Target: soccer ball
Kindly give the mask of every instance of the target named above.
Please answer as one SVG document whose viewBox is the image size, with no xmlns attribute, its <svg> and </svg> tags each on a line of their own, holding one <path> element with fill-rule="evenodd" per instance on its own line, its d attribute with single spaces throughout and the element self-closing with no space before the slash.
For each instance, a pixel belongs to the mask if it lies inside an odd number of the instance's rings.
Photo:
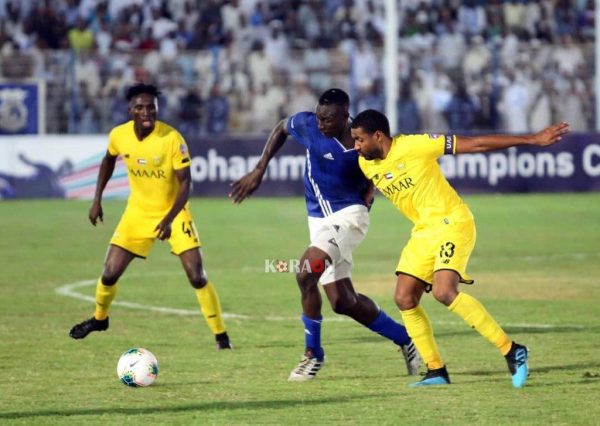
<svg viewBox="0 0 600 426">
<path fill-rule="evenodd" d="M 128 386 L 134 387 L 151 385 L 156 379 L 158 372 L 158 362 L 155 356 L 149 350 L 142 348 L 134 348 L 125 352 L 120 356 L 117 367 L 117 374 L 122 383 Z"/>
</svg>

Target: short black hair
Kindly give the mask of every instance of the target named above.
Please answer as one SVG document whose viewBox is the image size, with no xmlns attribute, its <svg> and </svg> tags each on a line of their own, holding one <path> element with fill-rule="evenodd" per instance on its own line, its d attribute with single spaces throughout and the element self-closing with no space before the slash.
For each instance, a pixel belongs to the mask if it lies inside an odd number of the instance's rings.
<svg viewBox="0 0 600 426">
<path fill-rule="evenodd" d="M 377 131 L 383 132 L 386 136 L 390 137 L 390 129 L 389 122 L 386 116 L 377 110 L 370 109 L 360 112 L 353 120 L 350 128 L 362 128 L 366 133 L 373 134 Z"/>
<path fill-rule="evenodd" d="M 161 93 L 155 85 L 150 84 L 146 84 L 142 82 L 139 82 L 129 87 L 126 91 L 125 98 L 126 96 L 127 101 L 131 101 L 137 95 L 145 93 L 155 97 L 158 97 Z"/>
<path fill-rule="evenodd" d="M 322 93 L 318 101 L 318 105 L 331 105 L 331 104 L 343 106 L 349 106 L 349 102 L 350 103 L 348 94 L 344 91 L 340 89 L 335 88 L 331 88 Z"/>
</svg>

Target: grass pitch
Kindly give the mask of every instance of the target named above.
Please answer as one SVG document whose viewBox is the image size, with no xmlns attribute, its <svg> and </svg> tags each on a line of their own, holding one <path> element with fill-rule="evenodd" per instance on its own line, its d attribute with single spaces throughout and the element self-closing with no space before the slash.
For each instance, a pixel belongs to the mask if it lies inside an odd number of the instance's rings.
<svg viewBox="0 0 600 426">
<path fill-rule="evenodd" d="M 494 347 L 429 296 L 423 298 L 453 382 L 449 387 L 410 390 L 403 360 L 392 345 L 359 325 L 334 315 L 325 304 L 323 338 L 328 362 L 311 383 L 287 383 L 287 376 L 302 354 L 303 342 L 298 291 L 292 273 L 264 273 L 265 259 L 297 259 L 309 241 L 302 199 L 253 199 L 234 207 L 225 199 L 193 199 L 192 208 L 204 246 L 205 266 L 220 295 L 235 350 L 216 353 L 213 338 L 198 312 L 194 296 L 177 258 L 169 254 L 168 245 L 157 243 L 147 261 L 136 260 L 121 280 L 117 301 L 138 305 L 113 305 L 110 329 L 77 342 L 68 337 L 69 327 L 92 314 L 93 303 L 81 297 L 92 297 L 109 239 L 125 203 L 105 201 L 105 223 L 95 230 L 87 221 L 88 203 L 57 201 L 0 202 L 0 346 L 0 424 L 307 424 L 598 424 L 600 385 L 600 194 L 565 194 L 557 195 L 466 196 L 478 224 L 478 242 L 469 267 L 478 284 L 463 289 L 480 299 L 515 340 L 531 347 L 531 376 L 525 389 L 513 390 L 505 363 Z M 385 199 L 378 199 L 373 209 L 369 234 L 355 255 L 354 281 L 358 290 L 374 298 L 389 314 L 399 319 L 392 297 L 395 283 L 394 270 L 400 251 L 409 236 L 410 226 Z M 156 355 L 161 366 L 156 384 L 148 388 L 126 388 L 116 378 L 116 363 L 121 352 L 132 347 L 146 347 Z"/>
</svg>

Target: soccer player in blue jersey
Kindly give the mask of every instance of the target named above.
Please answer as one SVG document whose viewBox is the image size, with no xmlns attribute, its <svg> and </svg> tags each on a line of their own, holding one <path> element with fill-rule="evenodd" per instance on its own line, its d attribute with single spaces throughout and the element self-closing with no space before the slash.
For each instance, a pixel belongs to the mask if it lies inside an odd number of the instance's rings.
<svg viewBox="0 0 600 426">
<path fill-rule="evenodd" d="M 303 381 L 312 379 L 323 366 L 325 355 L 320 339 L 322 318 L 321 311 L 322 302 L 318 286 L 320 281 L 335 313 L 346 315 L 398 345 L 404 355 L 409 375 L 417 375 L 420 361 L 413 344 L 404 327 L 393 320 L 370 299 L 364 295 L 356 293 L 351 280 L 352 252 L 365 237 L 369 224 L 368 210 L 373 200 L 374 187 L 363 175 L 358 164 L 358 156 L 350 133 L 349 96 L 341 89 L 329 89 L 320 96 L 315 112 L 300 112 L 279 122 L 270 134 L 256 168 L 233 184 L 230 196 L 235 203 L 240 203 L 258 188 L 267 169 L 269 161 L 283 145 L 289 135 L 306 148 L 306 161 L 304 181 L 311 244 L 302 255 L 300 265 L 327 265 L 323 268 L 302 268 L 295 276 L 301 292 L 302 317 L 305 333 L 305 356 L 288 377 L 290 381 Z"/>
</svg>

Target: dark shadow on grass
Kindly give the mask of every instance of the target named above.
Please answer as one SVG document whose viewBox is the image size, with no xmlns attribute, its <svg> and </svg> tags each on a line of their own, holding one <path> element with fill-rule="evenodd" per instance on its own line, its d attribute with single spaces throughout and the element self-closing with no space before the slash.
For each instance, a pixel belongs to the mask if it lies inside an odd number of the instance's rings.
<svg viewBox="0 0 600 426">
<path fill-rule="evenodd" d="M 600 326 L 594 327 L 566 326 L 560 326 L 558 325 L 551 328 L 547 327 L 537 327 L 533 326 L 525 327 L 511 326 L 502 328 L 510 335 L 515 334 L 544 334 L 567 333 L 578 333 L 583 332 L 587 333 L 596 331 L 600 333 Z M 440 337 L 465 336 L 471 335 L 478 336 L 478 333 L 472 329 L 465 323 L 464 329 L 458 331 L 454 330 L 440 329 L 442 327 L 433 327 L 435 336 Z M 336 337 L 335 340 L 343 342 L 358 343 L 386 341 L 382 337 L 374 334 L 357 337 Z M 296 344 L 282 344 L 278 343 L 277 346 L 296 346 Z"/>
<path fill-rule="evenodd" d="M 169 407 L 135 408 L 114 407 L 106 408 L 73 409 L 57 410 L 45 410 L 17 412 L 0 413 L 0 419 L 19 419 L 37 417 L 82 416 L 115 415 L 139 415 L 163 413 L 176 413 L 198 411 L 224 411 L 242 409 L 274 409 L 286 410 L 295 407 L 306 405 L 326 405 L 332 403 L 348 403 L 358 400 L 363 401 L 390 396 L 386 393 L 374 394 L 370 393 L 364 395 L 346 396 L 342 396 L 327 398 L 296 400 L 289 399 L 285 400 L 243 401 L 217 401 Z"/>
<path fill-rule="evenodd" d="M 529 379 L 528 384 L 536 384 L 535 379 L 537 374 L 550 373 L 554 373 L 560 371 L 576 371 L 580 373 L 574 374 L 573 378 L 578 380 L 575 380 L 570 383 L 590 383 L 595 382 L 596 384 L 600 382 L 600 378 L 592 377 L 584 377 L 585 373 L 595 369 L 600 368 L 600 363 L 583 363 L 567 365 L 542 366 L 538 367 L 530 365 L 530 373 L 534 380 Z M 458 372 L 454 372 L 450 369 L 449 369 L 451 376 L 471 376 L 486 377 L 490 378 L 499 374 L 501 370 L 467 370 Z M 505 370 L 508 378 L 508 370 Z M 538 382 L 537 385 L 542 384 Z"/>
</svg>

